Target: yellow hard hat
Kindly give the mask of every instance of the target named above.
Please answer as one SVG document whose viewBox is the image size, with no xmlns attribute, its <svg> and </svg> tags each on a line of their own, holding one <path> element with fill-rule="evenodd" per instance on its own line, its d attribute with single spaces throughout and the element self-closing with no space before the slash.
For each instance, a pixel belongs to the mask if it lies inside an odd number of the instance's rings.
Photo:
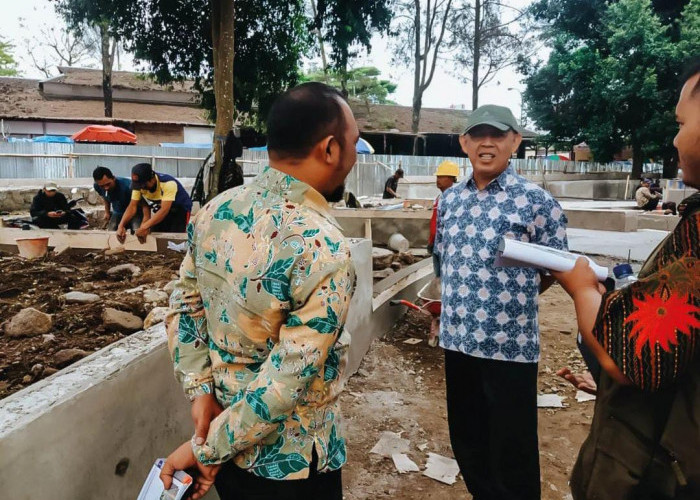
<svg viewBox="0 0 700 500">
<path fill-rule="evenodd" d="M 449 176 L 458 177 L 460 171 L 459 167 L 455 162 L 449 161 L 444 161 L 440 163 L 435 174 L 437 176 Z"/>
</svg>

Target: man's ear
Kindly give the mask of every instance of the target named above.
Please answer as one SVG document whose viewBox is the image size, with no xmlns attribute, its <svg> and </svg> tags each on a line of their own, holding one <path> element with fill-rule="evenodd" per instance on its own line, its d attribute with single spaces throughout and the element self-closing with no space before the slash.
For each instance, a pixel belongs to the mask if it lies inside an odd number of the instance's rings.
<svg viewBox="0 0 700 500">
<path fill-rule="evenodd" d="M 461 146 L 462 150 L 466 155 L 467 151 L 467 140 L 468 142 L 467 134 L 463 134 L 459 136 L 459 142 Z"/>
<path fill-rule="evenodd" d="M 516 153 L 522 141 L 522 135 L 519 133 L 515 133 L 513 152 L 514 153 Z"/>
<path fill-rule="evenodd" d="M 323 157 L 326 162 L 331 163 L 337 162 L 340 152 L 340 146 L 337 139 L 333 135 L 329 135 L 321 141 L 321 145 L 323 152 Z"/>
</svg>

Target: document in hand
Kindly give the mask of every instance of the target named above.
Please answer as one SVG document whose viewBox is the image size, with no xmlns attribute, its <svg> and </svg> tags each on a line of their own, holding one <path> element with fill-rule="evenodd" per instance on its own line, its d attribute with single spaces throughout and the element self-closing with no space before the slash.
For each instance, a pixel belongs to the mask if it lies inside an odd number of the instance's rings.
<svg viewBox="0 0 700 500">
<path fill-rule="evenodd" d="M 183 471 L 176 471 L 173 478 L 173 482 L 170 489 L 166 491 L 162 482 L 159 478 L 165 459 L 159 457 L 153 466 L 136 500 L 180 500 L 185 497 L 185 493 L 187 489 L 192 483 L 192 477 Z"/>
<path fill-rule="evenodd" d="M 499 244 L 498 252 L 494 265 L 498 267 L 533 267 L 553 271 L 567 271 L 572 270 L 579 255 L 540 245 L 510 239 L 502 238 Z M 586 257 L 600 282 L 605 281 L 608 276 L 608 269 L 595 263 L 592 259 Z"/>
</svg>

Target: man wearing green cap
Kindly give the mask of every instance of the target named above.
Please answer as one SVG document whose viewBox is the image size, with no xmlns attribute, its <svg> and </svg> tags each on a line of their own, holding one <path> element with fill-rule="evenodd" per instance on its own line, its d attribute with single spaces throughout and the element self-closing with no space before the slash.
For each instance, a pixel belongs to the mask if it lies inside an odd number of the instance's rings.
<svg viewBox="0 0 700 500">
<path fill-rule="evenodd" d="M 551 277 L 542 278 L 535 268 L 497 267 L 494 262 L 501 238 L 510 238 L 566 250 L 566 218 L 560 206 L 546 191 L 516 174 L 508 162 L 522 141 L 518 125 L 510 110 L 501 106 L 485 105 L 471 113 L 460 142 L 473 167 L 473 173 L 467 180 L 445 191 L 439 204 L 435 249 L 441 264 L 442 310 L 440 321 L 440 345 L 444 348 L 448 421 L 453 452 L 469 490 L 476 500 L 540 500 L 540 484 L 537 429 L 537 364 L 539 359 L 538 294 L 552 282 Z"/>
</svg>

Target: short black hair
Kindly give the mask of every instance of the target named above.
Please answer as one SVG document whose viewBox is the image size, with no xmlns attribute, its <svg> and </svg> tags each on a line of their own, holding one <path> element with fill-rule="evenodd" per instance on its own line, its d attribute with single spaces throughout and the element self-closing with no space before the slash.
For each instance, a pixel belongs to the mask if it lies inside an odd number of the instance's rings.
<svg viewBox="0 0 700 500">
<path fill-rule="evenodd" d="M 101 180 L 104 176 L 106 176 L 111 179 L 115 177 L 114 176 L 110 169 L 106 167 L 102 166 L 98 166 L 93 172 L 93 178 L 96 182 L 97 181 Z"/>
<path fill-rule="evenodd" d="M 345 100 L 341 92 L 334 88 L 319 82 L 308 82 L 295 87 L 278 96 L 273 103 L 267 118 L 268 151 L 281 158 L 294 158 L 298 159 L 307 157 L 314 145 L 328 135 L 334 135 L 338 140 L 342 148 L 345 146 L 344 141 L 345 121 L 341 102 Z"/>
<path fill-rule="evenodd" d="M 696 75 L 700 73 L 700 56 L 694 56 L 696 57 L 689 58 L 684 65 L 684 71 L 680 81 L 681 87 L 689 80 Z M 700 92 L 700 78 L 691 91 L 691 96 L 693 96 Z"/>
<path fill-rule="evenodd" d="M 404 171 L 400 168 L 396 170 L 395 173 L 398 177 L 399 178 L 403 178 L 404 176 Z"/>
</svg>

